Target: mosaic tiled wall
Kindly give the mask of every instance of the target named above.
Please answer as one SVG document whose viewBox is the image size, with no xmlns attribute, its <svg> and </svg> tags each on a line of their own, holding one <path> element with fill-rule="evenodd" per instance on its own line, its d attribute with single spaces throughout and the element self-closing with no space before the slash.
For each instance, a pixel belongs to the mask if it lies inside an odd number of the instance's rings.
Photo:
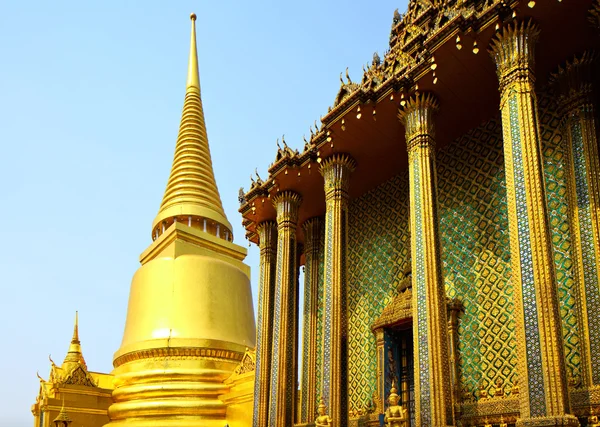
<svg viewBox="0 0 600 427">
<path fill-rule="evenodd" d="M 350 409 L 363 409 L 376 392 L 376 346 L 374 336 L 370 329 L 371 325 L 390 301 L 402 277 L 410 257 L 410 236 L 408 230 L 408 173 L 394 178 L 368 193 L 351 201 L 349 209 L 348 278 L 348 323 L 349 333 L 348 344 Z"/>
<path fill-rule="evenodd" d="M 323 302 L 324 286 L 323 278 L 324 276 L 324 252 L 322 249 L 319 254 L 319 272 L 318 293 L 321 297 L 319 299 L 318 308 L 317 331 L 317 343 L 323 343 L 323 314 L 324 306 Z M 323 358 L 323 350 L 322 346 L 317 346 L 316 359 L 317 360 L 315 372 L 316 376 L 316 397 L 317 401 L 315 407 L 318 407 L 319 400 L 322 393 L 322 376 L 323 366 L 322 362 Z M 324 248 L 324 223 L 321 229 L 321 248 Z"/>
<path fill-rule="evenodd" d="M 565 357 L 567 361 L 567 375 L 576 379 L 581 379 L 580 352 L 580 326 L 577 319 L 576 292 L 570 248 L 571 248 L 568 219 L 567 191 L 565 181 L 565 169 L 564 140 L 560 132 L 559 125 L 560 119 L 558 115 L 554 113 L 556 109 L 551 98 L 547 96 L 539 96 L 541 137 L 543 142 L 543 149 L 547 197 L 557 279 L 559 304 L 563 327 L 563 335 L 565 347 Z"/>
<path fill-rule="evenodd" d="M 501 125 L 498 117 L 467 133 L 437 154 L 437 168 L 440 232 L 444 277 L 448 295 L 461 299 L 466 309 L 459 326 L 459 357 L 462 394 L 475 397 L 481 383 L 491 394 L 496 379 L 501 379 L 507 393 L 515 379 L 516 353 L 513 312 L 509 241 Z M 350 409 L 364 408 L 376 390 L 376 367 L 375 342 L 370 326 L 393 296 L 409 257 L 408 206 L 408 176 L 405 172 L 350 203 L 348 275 L 349 295 L 349 381 Z M 571 262 L 563 163 L 562 138 L 558 130 L 558 120 L 548 97 L 542 96 L 540 100 L 540 117 L 545 163 L 548 204 L 557 272 L 558 287 L 569 375 L 578 376 L 580 371 L 579 332 L 575 307 L 576 301 Z"/>
<path fill-rule="evenodd" d="M 492 120 L 465 134 L 446 149 L 440 151 L 437 155 L 439 216 L 444 277 L 448 296 L 462 300 L 465 311 L 459 323 L 459 337 L 460 377 L 463 394 L 474 396 L 481 383 L 490 393 L 498 377 L 506 384 L 512 384 L 516 357 L 516 346 L 514 329 L 512 291 L 510 279 L 510 255 L 501 127 L 500 120 Z"/>
</svg>

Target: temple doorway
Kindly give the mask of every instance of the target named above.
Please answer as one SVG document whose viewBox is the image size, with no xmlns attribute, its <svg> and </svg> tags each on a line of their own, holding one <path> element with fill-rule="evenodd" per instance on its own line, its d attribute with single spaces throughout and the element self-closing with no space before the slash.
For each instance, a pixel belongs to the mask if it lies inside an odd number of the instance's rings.
<svg viewBox="0 0 600 427">
<path fill-rule="evenodd" d="M 386 397 L 388 397 L 393 383 L 395 386 L 400 399 L 399 403 L 409 411 L 410 425 L 414 427 L 415 423 L 414 404 L 415 406 L 413 339 L 412 322 L 410 323 L 389 328 L 385 328 L 386 353 L 385 370 L 386 374 L 385 383 Z"/>
</svg>

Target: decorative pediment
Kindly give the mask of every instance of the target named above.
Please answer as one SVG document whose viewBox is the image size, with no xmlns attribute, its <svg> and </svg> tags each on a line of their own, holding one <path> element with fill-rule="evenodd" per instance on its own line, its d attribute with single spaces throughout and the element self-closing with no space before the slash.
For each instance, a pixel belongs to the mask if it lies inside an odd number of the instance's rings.
<svg viewBox="0 0 600 427">
<path fill-rule="evenodd" d="M 240 363 L 236 368 L 234 372 L 235 375 L 240 375 L 255 371 L 256 359 L 256 350 L 247 349 Z"/>
<path fill-rule="evenodd" d="M 91 387 L 98 387 L 95 381 L 89 372 L 85 370 L 83 366 L 79 366 L 68 374 L 60 381 L 60 385 L 79 385 Z"/>
</svg>

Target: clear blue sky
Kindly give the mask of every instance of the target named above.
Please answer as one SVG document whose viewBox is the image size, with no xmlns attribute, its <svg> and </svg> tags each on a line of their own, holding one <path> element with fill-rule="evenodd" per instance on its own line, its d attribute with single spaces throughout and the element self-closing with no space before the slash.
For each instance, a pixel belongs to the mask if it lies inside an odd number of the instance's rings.
<svg viewBox="0 0 600 427">
<path fill-rule="evenodd" d="M 0 217 L 3 228 L 0 250 L 0 321 L 1 346 L 0 425 L 19 427 L 33 424 L 30 409 L 38 390 L 37 369 L 45 379 L 49 371 L 48 353 L 59 364 L 67 353 L 75 309 L 80 312 L 80 333 L 84 355 L 91 370 L 109 372 L 122 335 L 131 278 L 138 266 L 138 257 L 151 241 L 151 224 L 159 206 L 171 166 L 185 88 L 191 12 L 196 12 L 202 93 L 214 168 L 225 210 L 234 229 L 236 243 L 247 246 L 238 211 L 238 187 L 248 188 L 250 174 L 256 166 L 263 177 L 275 154 L 275 140 L 284 133 L 289 144 L 300 149 L 311 124 L 328 110 L 339 88 L 339 73 L 349 66 L 352 79 L 361 79 L 362 65 L 370 61 L 374 51 L 385 52 L 394 9 L 406 10 L 406 0 L 365 1 L 307 1 L 297 2 L 198 1 L 4 2 L 0 5 L 0 146 Z M 252 247 L 248 256 L 255 299 L 258 261 L 257 249 Z"/>
</svg>

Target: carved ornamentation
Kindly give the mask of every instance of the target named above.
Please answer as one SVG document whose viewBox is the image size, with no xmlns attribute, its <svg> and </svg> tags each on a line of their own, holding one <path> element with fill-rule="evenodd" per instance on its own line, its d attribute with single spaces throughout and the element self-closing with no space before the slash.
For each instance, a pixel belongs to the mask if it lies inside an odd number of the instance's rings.
<svg viewBox="0 0 600 427">
<path fill-rule="evenodd" d="M 590 10 L 589 11 L 588 19 L 591 25 L 598 29 L 600 29 L 600 0 L 595 0 Z"/>
<path fill-rule="evenodd" d="M 302 199 L 300 195 L 292 191 L 284 191 L 271 198 L 277 214 L 278 241 L 277 246 L 277 255 L 275 279 L 274 320 L 272 346 L 272 364 L 270 380 L 269 419 L 268 427 L 287 426 L 293 423 L 293 408 L 296 397 L 296 380 L 297 376 L 295 360 L 297 353 L 296 345 L 298 332 L 297 323 L 297 273 L 297 248 L 296 231 L 300 204 Z"/>
<path fill-rule="evenodd" d="M 259 303 L 257 319 L 257 343 L 255 364 L 254 407 L 253 426 L 255 427 L 267 425 L 269 402 L 271 369 L 273 363 L 271 349 L 273 333 L 274 300 L 276 271 L 277 225 L 275 221 L 264 221 L 257 226 L 257 231 L 259 238 L 260 257 L 259 276 Z"/>
<path fill-rule="evenodd" d="M 228 350 L 220 349 L 197 347 L 171 347 L 167 348 L 161 348 L 142 350 L 124 354 L 113 361 L 113 367 L 118 367 L 125 363 L 137 360 L 146 359 L 162 359 L 167 357 L 176 360 L 189 360 L 197 358 L 212 358 L 217 360 L 221 360 L 237 362 L 242 361 L 243 353 Z"/>
<path fill-rule="evenodd" d="M 308 422 L 312 420 L 316 411 L 317 399 L 317 364 L 321 364 L 317 359 L 319 343 L 318 336 L 319 324 L 319 314 L 322 310 L 323 295 L 319 293 L 319 277 L 320 269 L 319 261 L 323 251 L 322 230 L 322 219 L 318 217 L 313 217 L 304 222 L 302 226 L 304 233 L 304 251 L 305 261 L 304 286 L 303 343 L 302 366 L 303 370 L 301 378 L 302 383 L 301 388 L 302 393 L 301 406 L 301 422 Z"/>
<path fill-rule="evenodd" d="M 532 20 L 511 23 L 504 27 L 491 42 L 489 51 L 496 64 L 501 96 L 501 105 L 508 208 L 512 274 L 515 284 L 515 316 L 517 331 L 518 371 L 525 375 L 522 385 L 524 391 L 520 395 L 521 417 L 527 425 L 543 422 L 577 424 L 577 418 L 570 416 L 563 347 L 552 248 L 543 178 L 543 164 L 534 79 L 534 48 L 540 31 Z"/>
<path fill-rule="evenodd" d="M 254 350 L 247 349 L 238 367 L 234 370 L 234 374 L 238 375 L 242 375 L 250 372 L 254 372 L 256 367 L 256 351 Z"/>
<path fill-rule="evenodd" d="M 598 155 L 596 109 L 594 105 L 592 85 L 594 72 L 593 67 L 598 56 L 593 52 L 588 51 L 563 64 L 551 77 L 562 116 L 562 131 L 565 143 L 565 158 L 569 207 L 569 217 L 574 267 L 575 281 L 579 288 L 577 301 L 581 318 L 579 319 L 584 331 L 582 335 L 582 363 L 581 378 L 576 375 L 572 378 L 573 386 L 580 384 L 587 387 L 600 384 L 600 315 L 597 308 L 600 304 L 600 268 L 598 268 L 600 251 L 600 163 Z"/>
<path fill-rule="evenodd" d="M 506 94 L 510 92 L 509 87 L 516 83 L 533 87 L 534 77 L 533 73 L 534 63 L 534 47 L 539 37 L 539 27 L 531 20 L 526 20 L 503 27 L 501 31 L 490 43 L 489 51 L 496 64 L 501 93 Z M 519 87 L 515 86 L 510 89 L 515 90 L 520 92 Z"/>
<path fill-rule="evenodd" d="M 447 425 L 453 419 L 448 347 L 446 295 L 442 275 L 442 261 L 440 255 L 437 209 L 437 183 L 435 179 L 435 137 L 434 114 L 438 107 L 438 102 L 433 95 L 427 93 L 413 95 L 399 111 L 398 115 L 405 128 L 405 135 L 409 156 L 411 255 L 412 260 L 414 316 L 413 329 L 415 346 L 414 353 L 415 379 L 415 417 L 417 425 Z M 435 374 L 431 366 L 436 366 Z"/>
<path fill-rule="evenodd" d="M 404 106 L 399 109 L 398 116 L 405 128 L 406 142 L 409 153 L 418 147 L 432 149 L 435 147 L 435 128 L 433 116 L 439 108 L 439 103 L 432 93 L 423 93 L 411 96 Z"/>
<path fill-rule="evenodd" d="M 323 394 L 326 399 L 325 404 L 331 408 L 333 418 L 337 425 L 347 425 L 348 403 L 347 341 L 348 337 L 347 316 L 347 260 L 348 226 L 348 193 L 350 176 L 356 166 L 355 161 L 347 154 L 336 154 L 324 160 L 321 165 L 320 171 L 324 179 L 326 208 L 325 221 L 325 240 L 324 251 L 325 255 L 323 344 L 324 348 L 323 367 Z"/>
<path fill-rule="evenodd" d="M 90 387 L 97 387 L 96 383 L 92 376 L 81 366 L 80 366 L 64 377 L 64 379 L 60 382 L 60 386 L 69 384 L 85 386 Z"/>
</svg>

